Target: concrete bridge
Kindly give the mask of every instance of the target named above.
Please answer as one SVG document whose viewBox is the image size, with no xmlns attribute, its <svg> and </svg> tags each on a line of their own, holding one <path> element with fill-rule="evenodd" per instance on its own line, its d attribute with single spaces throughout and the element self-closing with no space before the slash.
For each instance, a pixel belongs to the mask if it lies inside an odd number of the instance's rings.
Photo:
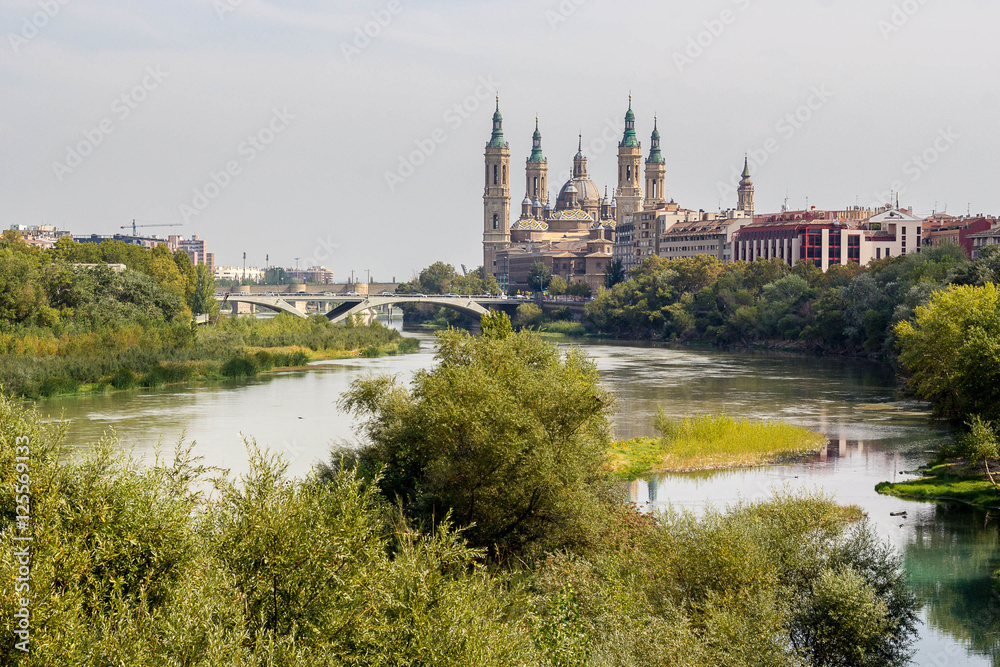
<svg viewBox="0 0 1000 667">
<path fill-rule="evenodd" d="M 267 295 L 251 294 L 229 294 L 216 297 L 220 302 L 234 304 L 246 304 L 278 312 L 285 312 L 301 317 L 307 317 L 308 304 L 313 303 L 326 311 L 325 316 L 334 323 L 342 321 L 350 316 L 386 306 L 409 304 L 430 304 L 449 308 L 477 318 L 491 309 L 511 310 L 522 304 L 531 301 L 500 296 L 451 296 L 397 295 L 359 296 L 300 294 Z"/>
<path fill-rule="evenodd" d="M 577 320 L 582 316 L 586 302 L 554 298 L 541 301 L 503 296 L 465 296 L 389 294 L 362 296 L 307 294 L 229 294 L 217 295 L 217 300 L 223 303 L 252 305 L 277 312 L 285 312 L 301 317 L 307 317 L 308 304 L 316 304 L 330 321 L 336 323 L 356 314 L 374 311 L 380 307 L 407 304 L 430 304 L 449 308 L 477 318 L 491 309 L 506 311 L 511 314 L 520 305 L 527 303 L 540 304 L 544 312 L 549 312 L 567 306 Z"/>
</svg>

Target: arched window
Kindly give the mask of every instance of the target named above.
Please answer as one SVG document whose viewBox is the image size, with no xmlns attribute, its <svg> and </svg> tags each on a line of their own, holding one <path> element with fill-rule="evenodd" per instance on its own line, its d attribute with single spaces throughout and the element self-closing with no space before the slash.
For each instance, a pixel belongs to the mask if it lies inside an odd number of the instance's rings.
<svg viewBox="0 0 1000 667">
<path fill-rule="evenodd" d="M 494 164 L 493 171 L 493 183 L 494 185 L 498 185 L 498 166 Z"/>
<path fill-rule="evenodd" d="M 536 199 L 538 198 L 538 177 L 534 177 L 533 182 L 533 198 Z"/>
<path fill-rule="evenodd" d="M 507 185 L 507 169 L 506 164 L 503 168 L 503 185 Z"/>
<path fill-rule="evenodd" d="M 499 226 L 499 218 L 498 214 L 494 214 L 493 217 L 493 230 L 497 230 Z"/>
<path fill-rule="evenodd" d="M 631 182 L 631 167 L 629 164 L 626 168 L 626 178 L 628 182 Z"/>
</svg>

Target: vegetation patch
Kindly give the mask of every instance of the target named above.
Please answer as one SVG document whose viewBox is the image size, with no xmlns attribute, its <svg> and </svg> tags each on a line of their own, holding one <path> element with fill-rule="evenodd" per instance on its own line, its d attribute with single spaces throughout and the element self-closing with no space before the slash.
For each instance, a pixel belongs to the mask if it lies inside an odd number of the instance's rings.
<svg viewBox="0 0 1000 667">
<path fill-rule="evenodd" d="M 630 479 L 650 474 L 754 466 L 777 462 L 790 457 L 818 451 L 825 442 L 824 436 L 800 427 L 781 422 L 757 422 L 746 419 L 737 420 L 725 415 L 705 415 L 680 419 L 669 419 L 661 413 L 655 420 L 656 429 L 662 434 L 660 438 L 641 438 L 613 443 L 608 458 L 608 466 L 616 475 Z"/>
<path fill-rule="evenodd" d="M 483 319 L 481 338 L 450 331 L 439 337 L 439 364 L 403 385 L 390 376 L 355 381 L 341 404 L 356 413 L 365 442 L 298 479 L 288 476 L 286 463 L 248 441 L 249 467 L 240 477 L 204 467 L 190 446 L 179 445 L 172 456 L 141 463 L 108 438 L 67 457 L 64 424 L 46 423 L 27 407 L 0 395 L 0 480 L 31 474 L 27 500 L 0 493 L 0 533 L 20 535 L 18 504 L 31 504 L 31 652 L 17 651 L 14 623 L 0 622 L 0 665 L 115 665 L 123 667 L 249 665 L 282 667 L 379 665 L 527 667 L 664 664 L 694 666 L 906 665 L 917 625 L 917 600 L 907 583 L 900 556 L 879 540 L 863 513 L 818 495 L 780 493 L 766 502 L 650 516 L 627 504 L 604 466 L 612 398 L 601 386 L 594 364 L 578 349 L 560 350 L 531 332 L 513 333 L 505 315 Z M 20 598 L 13 575 L 0 579 L 0 608 L 15 609 Z M 16 573 L 20 542 L 0 541 L 0 566 Z M 242 353 L 243 361 L 261 363 L 257 354 Z"/>
<path fill-rule="evenodd" d="M 1000 508 L 1000 494 L 988 480 L 984 479 L 949 473 L 950 466 L 938 466 L 932 469 L 933 475 L 900 483 L 882 482 L 876 486 L 876 492 L 908 500 L 935 502 L 956 502 L 985 508 Z"/>
</svg>

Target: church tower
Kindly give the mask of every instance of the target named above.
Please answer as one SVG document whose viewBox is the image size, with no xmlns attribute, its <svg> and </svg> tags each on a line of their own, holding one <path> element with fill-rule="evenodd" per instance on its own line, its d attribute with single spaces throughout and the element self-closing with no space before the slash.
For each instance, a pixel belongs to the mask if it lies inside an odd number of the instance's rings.
<svg viewBox="0 0 1000 667">
<path fill-rule="evenodd" d="M 745 164 L 738 191 L 738 210 L 744 211 L 748 217 L 753 218 L 754 212 L 754 188 L 748 164 L 748 158 L 745 158 Z"/>
<path fill-rule="evenodd" d="M 485 148 L 484 232 L 483 240 L 484 250 L 484 272 L 497 274 L 496 253 L 510 244 L 510 233 L 511 191 L 509 183 L 510 152 L 508 143 L 504 139 L 502 128 L 502 116 L 499 110 L 499 98 L 497 95 L 497 105 L 493 120 L 493 127 L 491 139 Z"/>
<path fill-rule="evenodd" d="M 642 160 L 641 145 L 637 138 L 635 130 L 635 115 L 631 107 L 631 94 L 629 100 L 629 108 L 625 117 L 625 129 L 623 138 L 619 145 L 618 158 L 618 187 L 615 192 L 617 204 L 617 222 L 621 223 L 625 216 L 629 215 L 640 209 L 642 204 L 641 169 Z"/>
<path fill-rule="evenodd" d="M 651 139 L 651 150 L 645 166 L 646 170 L 646 192 L 645 209 L 650 210 L 665 204 L 665 160 L 660 149 L 660 134 L 657 127 L 657 120 L 654 116 L 654 128 Z"/>
<path fill-rule="evenodd" d="M 526 163 L 526 199 L 531 201 L 533 211 L 539 209 L 536 217 L 540 217 L 541 209 L 548 204 L 547 165 L 547 160 L 542 153 L 541 136 L 538 125 L 538 120 L 536 116 L 536 126 L 532 139 L 532 152 Z"/>
</svg>

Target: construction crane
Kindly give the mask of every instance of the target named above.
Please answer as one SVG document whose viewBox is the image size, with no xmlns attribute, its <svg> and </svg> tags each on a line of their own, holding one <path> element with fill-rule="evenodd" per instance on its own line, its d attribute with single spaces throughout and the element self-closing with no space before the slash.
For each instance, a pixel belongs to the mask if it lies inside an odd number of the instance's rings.
<svg viewBox="0 0 1000 667">
<path fill-rule="evenodd" d="M 132 229 L 132 235 L 137 237 L 137 228 L 158 227 L 168 227 L 181 226 L 183 225 L 180 223 L 147 224 L 137 225 L 135 218 L 130 225 L 121 226 L 120 229 Z"/>
</svg>

